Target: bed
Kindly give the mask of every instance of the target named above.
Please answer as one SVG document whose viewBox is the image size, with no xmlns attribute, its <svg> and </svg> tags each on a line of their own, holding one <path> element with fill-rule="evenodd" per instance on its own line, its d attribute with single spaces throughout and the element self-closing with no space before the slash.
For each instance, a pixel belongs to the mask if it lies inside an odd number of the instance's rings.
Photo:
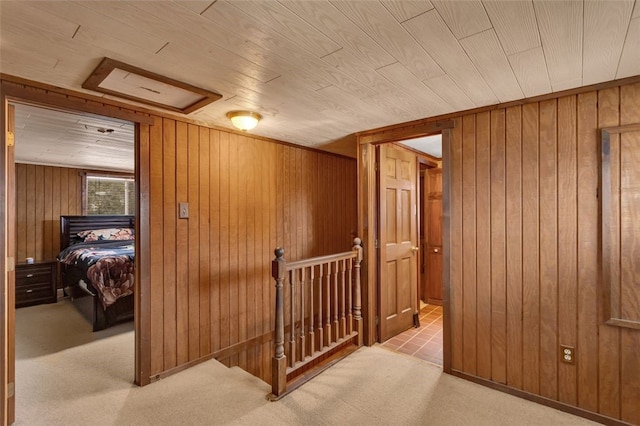
<svg viewBox="0 0 640 426">
<path fill-rule="evenodd" d="M 61 250 L 58 257 L 61 267 L 62 284 L 65 294 L 73 300 L 87 296 L 92 298 L 92 315 L 93 331 L 99 331 L 121 322 L 133 319 L 134 297 L 133 293 L 135 257 L 134 246 L 134 216 L 61 216 Z"/>
</svg>

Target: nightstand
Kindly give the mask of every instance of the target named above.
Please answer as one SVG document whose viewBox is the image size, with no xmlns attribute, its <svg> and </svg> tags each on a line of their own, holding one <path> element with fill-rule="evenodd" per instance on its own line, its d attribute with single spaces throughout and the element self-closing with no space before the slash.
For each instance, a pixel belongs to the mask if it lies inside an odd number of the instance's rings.
<svg viewBox="0 0 640 426">
<path fill-rule="evenodd" d="M 16 264 L 15 271 L 15 294 L 16 308 L 46 303 L 55 303 L 57 300 L 57 261 L 53 260 L 42 260 L 30 264 L 24 263 Z"/>
</svg>

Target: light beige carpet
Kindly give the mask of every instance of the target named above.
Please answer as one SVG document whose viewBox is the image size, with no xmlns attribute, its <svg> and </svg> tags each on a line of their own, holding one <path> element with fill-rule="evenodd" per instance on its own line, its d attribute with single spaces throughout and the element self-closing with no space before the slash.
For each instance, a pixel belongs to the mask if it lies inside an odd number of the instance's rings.
<svg viewBox="0 0 640 426">
<path fill-rule="evenodd" d="M 17 425 L 367 425 L 573 425 L 594 424 L 583 419 L 443 374 L 440 368 L 430 363 L 393 352 L 379 346 L 361 349 L 278 402 L 269 402 L 264 398 L 270 389 L 267 384 L 236 367 L 229 369 L 214 360 L 206 362 L 143 388 L 133 387 L 133 332 L 131 323 L 93 334 L 89 325 L 68 301 L 16 310 L 17 359 L 16 366 Z"/>
</svg>

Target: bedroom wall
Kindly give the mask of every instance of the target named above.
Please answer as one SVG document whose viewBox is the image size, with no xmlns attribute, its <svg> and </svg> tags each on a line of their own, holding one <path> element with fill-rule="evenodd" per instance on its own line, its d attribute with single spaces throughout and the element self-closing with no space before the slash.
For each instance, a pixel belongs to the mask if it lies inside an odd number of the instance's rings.
<svg viewBox="0 0 640 426">
<path fill-rule="evenodd" d="M 83 169 L 16 163 L 16 258 L 19 263 L 27 257 L 32 257 L 37 260 L 50 259 L 55 259 L 60 250 L 60 215 L 82 215 L 82 176 L 88 173 L 105 174 L 118 174 L 117 173 Z"/>
<path fill-rule="evenodd" d="M 82 170 L 78 169 L 16 163 L 16 258 L 19 263 L 27 257 L 32 257 L 37 260 L 54 259 L 60 250 L 60 215 L 80 215 L 82 210 Z"/>
<path fill-rule="evenodd" d="M 456 117 L 451 142 L 451 276 L 453 369 L 468 375 L 486 379 L 553 400 L 635 424 L 640 424 L 640 330 L 604 325 L 601 312 L 603 304 L 599 284 L 599 201 L 597 195 L 599 180 L 599 127 L 640 123 L 640 84 L 632 84 Z M 575 347 L 576 365 L 560 362 L 560 344 Z"/>
</svg>

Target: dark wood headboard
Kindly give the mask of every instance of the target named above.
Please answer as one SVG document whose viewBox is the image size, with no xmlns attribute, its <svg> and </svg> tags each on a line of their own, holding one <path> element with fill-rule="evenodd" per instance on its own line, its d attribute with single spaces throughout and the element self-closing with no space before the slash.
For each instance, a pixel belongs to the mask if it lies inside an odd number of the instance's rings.
<svg viewBox="0 0 640 426">
<path fill-rule="evenodd" d="M 60 249 L 62 250 L 68 246 L 72 237 L 81 231 L 87 230 L 113 228 L 135 228 L 135 216 L 131 215 L 113 215 L 109 216 L 93 215 L 88 216 L 60 216 L 61 224 L 61 230 Z"/>
</svg>

